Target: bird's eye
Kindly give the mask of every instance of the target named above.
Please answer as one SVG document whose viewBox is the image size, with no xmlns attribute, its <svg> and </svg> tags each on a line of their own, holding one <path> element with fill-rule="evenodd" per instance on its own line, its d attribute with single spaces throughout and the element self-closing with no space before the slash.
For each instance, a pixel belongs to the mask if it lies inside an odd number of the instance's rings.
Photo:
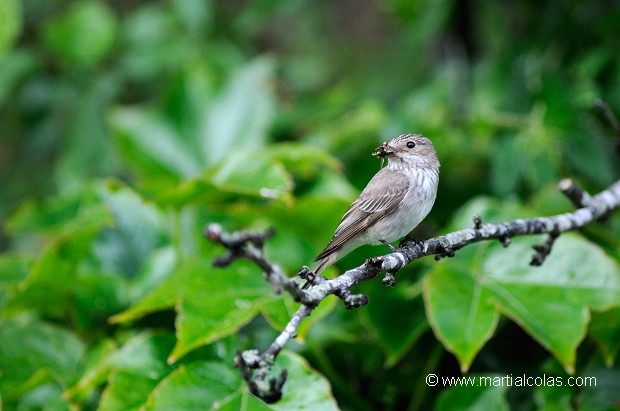
<svg viewBox="0 0 620 411">
<path fill-rule="evenodd" d="M 408 141 L 410 142 L 407 142 L 407 147 L 411 149 L 415 147 L 416 144 L 412 141 Z"/>
</svg>

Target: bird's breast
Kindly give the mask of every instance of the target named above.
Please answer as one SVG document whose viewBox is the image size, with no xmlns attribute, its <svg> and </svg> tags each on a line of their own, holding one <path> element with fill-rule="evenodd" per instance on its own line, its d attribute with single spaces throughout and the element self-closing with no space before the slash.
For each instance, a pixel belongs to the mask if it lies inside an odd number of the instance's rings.
<svg viewBox="0 0 620 411">
<path fill-rule="evenodd" d="M 377 244 L 379 239 L 392 242 L 402 238 L 414 229 L 428 214 L 432 208 L 436 197 L 438 182 L 438 170 L 425 168 L 410 170 L 406 173 L 410 179 L 410 187 L 407 193 L 395 211 L 382 217 L 376 224 L 368 229 L 368 238 L 376 240 Z"/>
</svg>

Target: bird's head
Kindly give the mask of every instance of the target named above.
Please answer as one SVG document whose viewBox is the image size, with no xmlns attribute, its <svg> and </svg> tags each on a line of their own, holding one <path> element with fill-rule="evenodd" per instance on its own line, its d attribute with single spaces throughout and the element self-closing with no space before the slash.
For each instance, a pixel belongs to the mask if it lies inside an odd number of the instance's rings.
<svg viewBox="0 0 620 411">
<path fill-rule="evenodd" d="M 439 162 L 433 145 L 431 140 L 419 134 L 405 134 L 399 136 L 388 142 L 385 142 L 380 146 L 376 148 L 372 155 L 376 157 L 389 159 L 389 164 L 399 168 L 406 164 L 411 167 L 424 167 L 439 168 Z"/>
</svg>

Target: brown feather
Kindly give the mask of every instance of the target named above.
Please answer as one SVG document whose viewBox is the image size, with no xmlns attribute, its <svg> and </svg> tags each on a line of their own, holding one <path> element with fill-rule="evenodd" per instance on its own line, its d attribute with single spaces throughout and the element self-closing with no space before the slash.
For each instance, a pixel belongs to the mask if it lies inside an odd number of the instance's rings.
<svg viewBox="0 0 620 411">
<path fill-rule="evenodd" d="M 381 169 L 373 178 L 357 199 L 349 208 L 344 215 L 332 239 L 323 251 L 318 255 L 314 261 L 322 260 L 337 250 L 344 244 L 358 234 L 374 224 L 380 219 L 396 210 L 409 190 L 410 182 L 406 175 L 386 169 Z"/>
</svg>

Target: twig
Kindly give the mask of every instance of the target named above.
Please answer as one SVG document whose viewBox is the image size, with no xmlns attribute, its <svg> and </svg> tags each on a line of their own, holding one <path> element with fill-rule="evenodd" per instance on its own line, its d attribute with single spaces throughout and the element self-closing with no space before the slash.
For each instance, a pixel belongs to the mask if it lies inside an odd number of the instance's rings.
<svg viewBox="0 0 620 411">
<path fill-rule="evenodd" d="M 211 224 L 205 230 L 205 236 L 227 248 L 229 253 L 213 262 L 218 266 L 228 265 L 238 258 L 244 258 L 254 262 L 263 270 L 265 277 L 277 294 L 284 289 L 302 304 L 281 333 L 262 355 L 256 350 L 249 350 L 237 355 L 235 363 L 255 395 L 267 402 L 277 401 L 281 396 L 281 389 L 286 379 L 286 373 L 282 373 L 276 378 L 266 378 L 283 346 L 293 338 L 299 325 L 323 299 L 332 294 L 342 299 L 348 309 L 359 307 L 368 303 L 368 298 L 364 295 L 351 294 L 350 290 L 358 284 L 376 277 L 381 272 L 385 272 L 384 285 L 395 286 L 394 274 L 413 261 L 425 256 L 453 257 L 457 250 L 474 243 L 490 240 L 500 240 L 504 246 L 510 245 L 510 239 L 517 236 L 548 233 L 549 237 L 545 243 L 534 247 L 536 251 L 531 264 L 540 265 L 551 251 L 555 239 L 563 232 L 580 229 L 620 207 L 620 180 L 595 196 L 590 196 L 569 180 L 562 180 L 558 187 L 579 208 L 572 212 L 553 216 L 514 220 L 501 223 L 483 223 L 479 216 L 474 216 L 474 227 L 465 229 L 423 241 L 404 241 L 401 247 L 389 254 L 368 259 L 365 263 L 332 279 L 314 275 L 307 267 L 302 268 L 299 275 L 308 282 L 309 275 L 314 276 L 307 289 L 302 289 L 297 278 L 288 278 L 280 268 L 266 259 L 262 249 L 264 242 L 275 233 L 272 229 L 259 233 L 247 232 L 225 233 L 219 225 Z"/>
<path fill-rule="evenodd" d="M 570 179 L 563 179 L 558 183 L 558 187 L 561 192 L 572 202 L 575 207 L 579 208 L 588 206 L 592 200 L 589 194 L 586 192 L 574 182 Z"/>
<path fill-rule="evenodd" d="M 620 123 L 607 103 L 599 99 L 595 99 L 595 106 L 602 111 L 607 121 L 612 129 L 615 133 L 615 134 L 620 136 Z"/>
<path fill-rule="evenodd" d="M 620 154 L 620 123 L 613 112 L 608 104 L 600 99 L 595 99 L 595 105 L 603 114 L 607 122 L 611 128 L 615 136 L 615 140 L 613 144 L 616 154 Z"/>
<path fill-rule="evenodd" d="M 535 266 L 541 266 L 544 262 L 547 256 L 550 254 L 555 241 L 559 236 L 559 232 L 555 229 L 551 232 L 550 232 L 546 240 L 543 244 L 537 244 L 532 247 L 535 251 L 530 262 L 530 265 Z"/>
<path fill-rule="evenodd" d="M 213 242 L 217 242 L 228 249 L 228 253 L 221 257 L 214 259 L 213 264 L 216 267 L 225 267 L 229 265 L 237 258 L 243 258 L 252 261 L 263 270 L 266 281 L 270 283 L 275 294 L 280 294 L 283 289 L 290 293 L 296 301 L 305 303 L 309 302 L 303 299 L 299 292 L 299 287 L 297 283 L 287 277 L 280 267 L 268 261 L 265 256 L 262 249 L 265 241 L 275 234 L 275 230 L 272 228 L 260 233 L 256 232 L 242 231 L 231 233 L 224 232 L 219 224 L 209 224 L 204 231 L 204 235 Z"/>
</svg>

